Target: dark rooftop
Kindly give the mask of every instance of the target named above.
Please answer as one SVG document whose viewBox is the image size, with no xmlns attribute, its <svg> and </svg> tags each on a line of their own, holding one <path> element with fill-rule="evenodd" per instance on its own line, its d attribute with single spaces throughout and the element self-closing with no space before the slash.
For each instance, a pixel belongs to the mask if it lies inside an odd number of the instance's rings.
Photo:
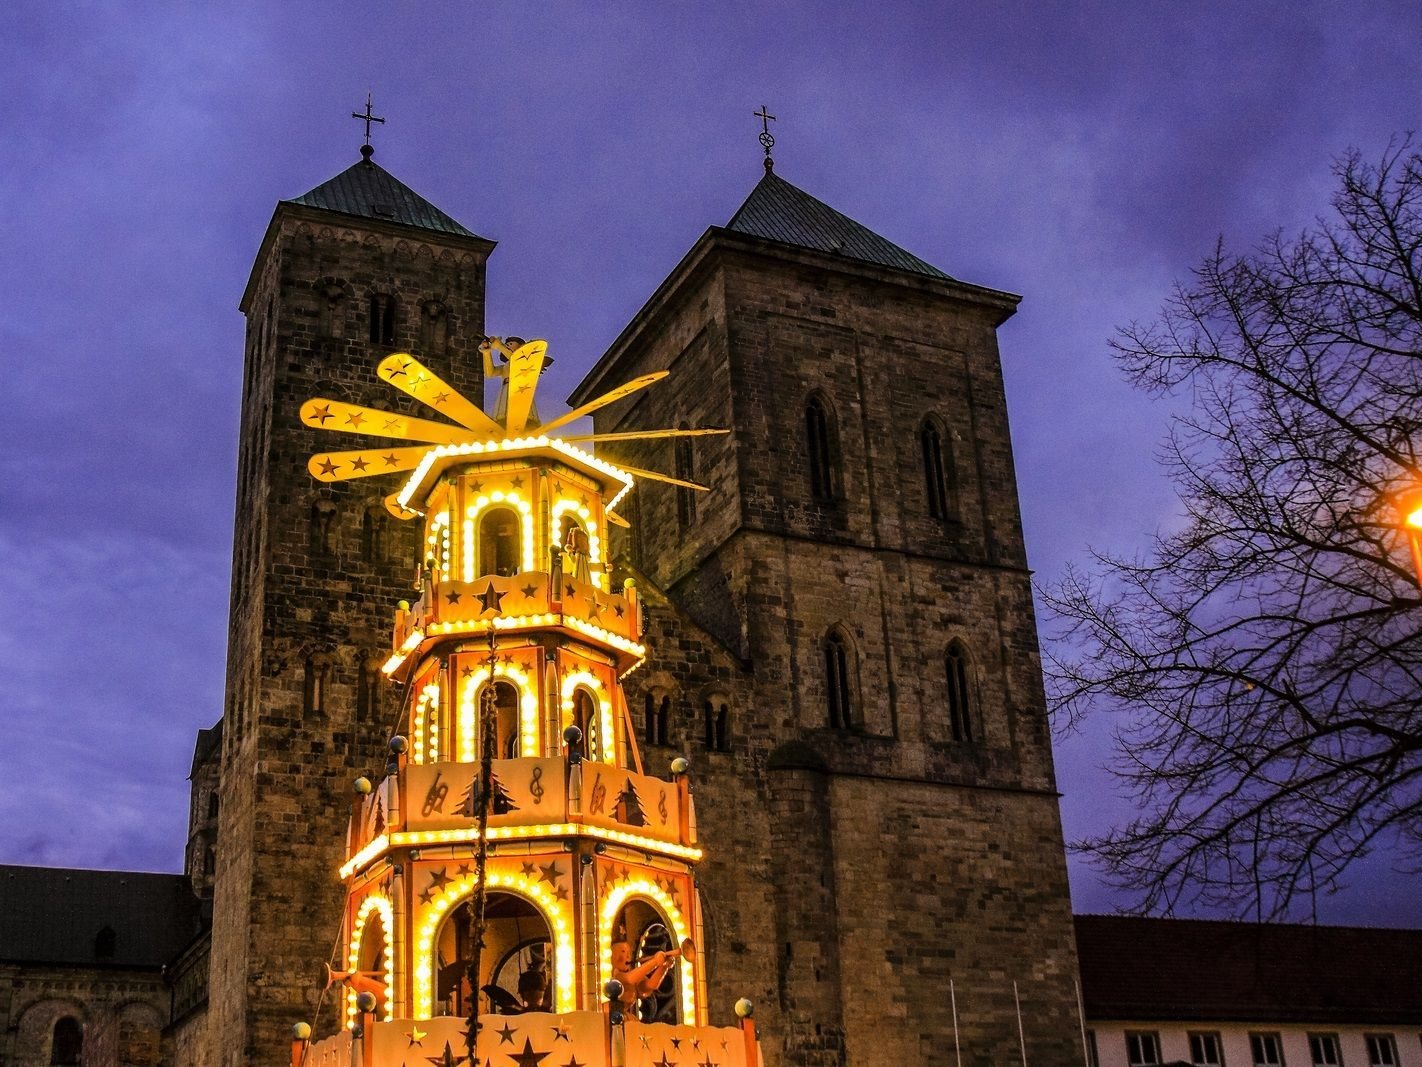
<svg viewBox="0 0 1422 1067">
<path fill-rule="evenodd" d="M 200 905 L 182 875 L 0 865 L 0 961 L 155 969 L 171 961 L 200 931 Z"/>
<path fill-rule="evenodd" d="M 199 729 L 196 738 L 189 776 L 190 781 L 196 773 L 200 766 L 213 757 L 220 749 L 223 727 L 223 721 L 220 717 L 212 728 Z"/>
<path fill-rule="evenodd" d="M 365 218 L 382 220 L 413 227 L 460 236 L 475 237 L 474 233 L 437 208 L 368 158 L 363 160 L 301 196 L 285 202 Z"/>
<path fill-rule="evenodd" d="M 768 170 L 726 226 L 727 230 L 782 243 L 829 253 L 940 279 L 951 280 L 950 276 L 837 211 Z"/>
<path fill-rule="evenodd" d="M 1079 915 L 1075 919 L 1085 1013 L 1092 1019 L 1148 1020 L 1152 1019 L 1375 1024 L 1422 1024 L 1422 930 L 1319 926 Z"/>
</svg>

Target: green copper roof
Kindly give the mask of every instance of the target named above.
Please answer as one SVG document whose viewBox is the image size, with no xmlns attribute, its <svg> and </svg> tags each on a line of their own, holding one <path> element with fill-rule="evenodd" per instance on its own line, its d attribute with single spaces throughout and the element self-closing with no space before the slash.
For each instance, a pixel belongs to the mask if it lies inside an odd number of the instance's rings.
<svg viewBox="0 0 1422 1067">
<path fill-rule="evenodd" d="M 730 231 L 846 257 L 939 279 L 952 280 L 950 276 L 818 200 L 773 173 L 768 171 L 727 224 Z"/>
<path fill-rule="evenodd" d="M 477 235 L 431 204 L 378 165 L 366 158 L 303 195 L 286 202 L 365 218 L 376 219 L 428 230 L 472 238 Z"/>
</svg>

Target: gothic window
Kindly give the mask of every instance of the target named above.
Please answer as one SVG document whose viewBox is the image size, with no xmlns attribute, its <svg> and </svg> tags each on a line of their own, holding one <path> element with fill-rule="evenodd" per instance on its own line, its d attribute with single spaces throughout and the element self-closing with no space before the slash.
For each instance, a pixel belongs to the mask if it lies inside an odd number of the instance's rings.
<svg viewBox="0 0 1422 1067">
<path fill-rule="evenodd" d="M 382 674 L 381 669 L 381 661 L 377 658 L 365 658 L 361 664 L 358 682 L 356 716 L 358 722 L 368 722 L 378 718 L 380 702 Z"/>
<path fill-rule="evenodd" d="M 116 931 L 110 926 L 106 925 L 97 932 L 94 941 L 94 955 L 96 959 L 112 959 L 116 953 L 117 941 Z"/>
<path fill-rule="evenodd" d="M 942 431 L 932 418 L 924 420 L 920 428 L 919 435 L 927 509 L 932 519 L 949 520 L 953 514 L 953 480 L 951 474 L 951 463 L 947 462 L 947 442 Z"/>
<path fill-rule="evenodd" d="M 688 481 L 695 480 L 694 457 L 691 439 L 687 438 L 677 438 L 674 442 L 674 464 L 676 477 Z M 677 518 L 680 528 L 685 529 L 695 522 L 695 491 L 684 487 L 676 487 Z M 689 429 L 687 423 L 681 422 L 679 429 Z"/>
<path fill-rule="evenodd" d="M 849 645 L 844 636 L 837 631 L 831 631 L 825 639 L 823 646 L 825 674 L 827 719 L 830 727 L 848 731 L 857 725 L 852 692 L 851 662 Z"/>
<path fill-rule="evenodd" d="M 838 481 L 835 460 L 837 446 L 833 416 L 826 402 L 820 396 L 812 396 L 805 406 L 805 437 L 810 488 L 813 498 L 822 501 L 832 501 L 838 496 Z"/>
<path fill-rule="evenodd" d="M 438 301 L 432 300 L 424 303 L 421 310 L 421 352 L 442 354 L 446 348 L 448 337 L 448 315 L 445 306 Z"/>
<path fill-rule="evenodd" d="M 326 714 L 331 665 L 329 658 L 323 655 L 317 654 L 306 659 L 304 678 L 304 696 L 305 712 L 309 715 L 321 715 Z"/>
<path fill-rule="evenodd" d="M 947 707 L 952 740 L 962 742 L 975 741 L 973 698 L 967 652 L 961 642 L 955 641 L 949 645 L 945 657 Z"/>
<path fill-rule="evenodd" d="M 517 758 L 519 754 L 520 736 L 520 724 L 519 720 L 520 698 L 518 689 L 507 681 L 497 680 L 493 682 L 494 704 L 494 758 L 503 759 Z M 478 708 L 482 709 L 484 696 L 488 689 L 487 683 L 480 691 Z"/>
<path fill-rule="evenodd" d="M 704 734 L 705 746 L 708 751 L 725 752 L 730 751 L 729 730 L 729 708 L 725 698 L 714 697 L 706 701 L 704 709 Z"/>
<path fill-rule="evenodd" d="M 362 557 L 365 562 L 375 564 L 383 562 L 388 557 L 388 523 L 384 507 L 380 504 L 370 504 L 362 514 L 361 548 Z"/>
<path fill-rule="evenodd" d="M 496 507 L 485 511 L 479 522 L 479 540 L 478 565 L 480 575 L 512 576 L 520 571 L 520 527 L 518 514 L 512 508 Z"/>
<path fill-rule="evenodd" d="M 207 819 L 212 820 L 217 818 L 219 810 L 219 794 L 215 791 L 208 794 L 207 811 Z"/>
<path fill-rule="evenodd" d="M 330 500 L 318 499 L 312 504 L 310 522 L 310 549 L 315 555 L 331 555 L 334 551 L 334 530 L 337 508 Z"/>
<path fill-rule="evenodd" d="M 82 1028 L 77 1019 L 70 1016 L 61 1017 L 55 1024 L 52 1035 L 50 1065 L 77 1065 L 81 1063 L 83 1038 Z"/>
<path fill-rule="evenodd" d="M 397 303 L 393 295 L 374 293 L 369 297 L 369 339 L 372 343 L 389 344 L 394 343 L 397 312 Z"/>
<path fill-rule="evenodd" d="M 646 744 L 662 746 L 669 744 L 669 724 L 671 709 L 671 697 L 663 695 L 659 700 L 653 693 L 646 693 L 645 700 L 644 739 Z"/>
<path fill-rule="evenodd" d="M 346 293 L 342 286 L 333 283 L 325 286 L 318 294 L 319 306 L 318 332 L 322 337 L 337 338 L 344 336 L 346 312 Z"/>
<path fill-rule="evenodd" d="M 573 705 L 573 722 L 583 733 L 583 753 L 589 760 L 597 761 L 602 758 L 602 740 L 600 736 L 596 702 L 591 693 L 579 686 L 574 692 Z"/>
</svg>

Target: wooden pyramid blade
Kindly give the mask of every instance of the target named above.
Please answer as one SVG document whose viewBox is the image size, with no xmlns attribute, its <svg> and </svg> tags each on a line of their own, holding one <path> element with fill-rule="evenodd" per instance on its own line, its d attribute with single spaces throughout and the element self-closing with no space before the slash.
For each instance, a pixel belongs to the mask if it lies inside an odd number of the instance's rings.
<svg viewBox="0 0 1422 1067">
<path fill-rule="evenodd" d="M 479 435 L 503 437 L 503 430 L 478 407 L 408 353 L 397 353 L 383 359 L 377 368 L 378 375 L 388 383 Z"/>
<path fill-rule="evenodd" d="M 417 517 L 421 513 L 401 505 L 398 499 L 399 492 L 387 495 L 383 501 L 385 507 L 390 514 L 403 521 Z"/>
<path fill-rule="evenodd" d="M 652 384 L 668 376 L 669 371 L 663 370 L 643 375 L 620 386 L 543 425 L 539 430 L 545 434 L 554 430 Z"/>
<path fill-rule="evenodd" d="M 380 409 L 363 407 L 325 398 L 315 398 L 305 402 L 300 409 L 300 417 L 303 423 L 314 428 L 428 443 L 464 443 L 482 439 L 467 428 L 410 417 Z"/>
<path fill-rule="evenodd" d="M 626 465 L 614 460 L 609 460 L 613 465 L 622 471 L 635 476 L 678 486 L 698 491 L 709 492 L 709 487 L 661 473 Z"/>
<path fill-rule="evenodd" d="M 694 428 L 690 429 L 663 429 L 586 434 L 565 436 L 560 439 L 570 442 L 603 442 L 714 435 L 722 435 L 730 433 L 729 429 L 711 428 Z"/>
<path fill-rule="evenodd" d="M 321 482 L 334 482 L 406 471 L 414 469 L 430 450 L 426 445 L 401 448 L 341 451 L 314 454 L 308 461 L 308 471 Z"/>
<path fill-rule="evenodd" d="M 604 512 L 606 520 L 612 524 L 625 529 L 631 527 L 631 523 L 625 518 L 613 511 L 609 510 Z"/>
<path fill-rule="evenodd" d="M 508 435 L 517 434 L 525 428 L 532 408 L 537 384 L 546 358 L 547 342 L 543 340 L 533 340 L 522 345 L 509 356 L 508 371 L 508 395 L 505 425 Z"/>
</svg>

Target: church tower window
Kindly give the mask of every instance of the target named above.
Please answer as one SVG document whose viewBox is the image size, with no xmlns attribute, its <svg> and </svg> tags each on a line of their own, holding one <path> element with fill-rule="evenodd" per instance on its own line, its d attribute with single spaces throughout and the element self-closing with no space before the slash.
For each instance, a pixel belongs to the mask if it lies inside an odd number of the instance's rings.
<svg viewBox="0 0 1422 1067">
<path fill-rule="evenodd" d="M 487 510 L 480 519 L 478 564 L 480 574 L 507 577 L 518 573 L 520 564 L 520 527 L 518 515 L 510 508 L 498 507 Z"/>
<path fill-rule="evenodd" d="M 694 455 L 691 441 L 687 438 L 678 438 L 674 445 L 674 464 L 676 477 L 688 481 L 695 480 Z M 684 530 L 695 522 L 695 491 L 684 487 L 676 487 L 676 493 L 678 525 Z M 687 423 L 683 421 L 678 428 L 684 430 L 689 428 Z"/>
<path fill-rule="evenodd" d="M 671 696 L 662 695 L 659 700 L 654 693 L 646 693 L 645 700 L 644 742 L 649 745 L 665 745 L 669 743 L 669 725 L 671 706 Z"/>
<path fill-rule="evenodd" d="M 374 293 L 369 297 L 369 339 L 372 343 L 389 344 L 394 342 L 397 311 L 397 303 L 393 295 Z"/>
<path fill-rule="evenodd" d="M 430 300 L 423 304 L 421 310 L 421 351 L 427 353 L 442 354 L 447 346 L 448 332 L 448 314 L 443 304 L 436 300 Z"/>
<path fill-rule="evenodd" d="M 850 730 L 855 728 L 856 722 L 850 668 L 850 655 L 848 643 L 844 636 L 837 631 L 831 631 L 824 640 L 823 650 L 825 673 L 827 717 L 829 726 L 835 729 Z"/>
<path fill-rule="evenodd" d="M 94 955 L 96 959 L 111 959 L 115 956 L 117 947 L 117 932 L 110 926 L 106 925 L 97 932 L 94 942 Z"/>
<path fill-rule="evenodd" d="M 81 1063 L 83 1039 L 82 1027 L 76 1019 L 71 1016 L 61 1017 L 55 1024 L 52 1035 L 50 1065 L 77 1065 Z"/>
<path fill-rule="evenodd" d="M 383 563 L 388 555 L 388 530 L 385 510 L 382 504 L 375 503 L 366 507 L 362 515 L 361 540 L 361 558 L 368 563 Z"/>
<path fill-rule="evenodd" d="M 320 293 L 318 331 L 321 336 L 331 338 L 341 338 L 345 334 L 346 294 L 342 285 L 330 284 Z"/>
<path fill-rule="evenodd" d="M 313 554 L 330 555 L 334 552 L 336 505 L 329 500 L 319 499 L 312 504 L 310 520 L 310 549 Z"/>
<path fill-rule="evenodd" d="M 919 435 L 927 509 L 932 518 L 946 520 L 952 516 L 952 482 L 949 476 L 949 467 L 945 462 L 945 441 L 942 431 L 933 419 L 927 418 L 921 425 Z"/>
<path fill-rule="evenodd" d="M 356 716 L 358 722 L 372 722 L 378 717 L 382 682 L 381 661 L 378 657 L 369 657 L 362 661 L 358 682 Z"/>
<path fill-rule="evenodd" d="M 305 665 L 304 688 L 304 696 L 305 710 L 308 715 L 323 715 L 326 711 L 330 670 L 330 661 L 326 656 L 318 654 L 308 658 Z"/>
<path fill-rule="evenodd" d="M 720 697 L 714 697 L 707 700 L 704 710 L 705 746 L 708 751 L 725 752 L 730 751 L 729 730 L 730 721 L 729 706 L 725 699 Z"/>
<path fill-rule="evenodd" d="M 961 642 L 955 641 L 948 648 L 945 659 L 946 670 L 947 704 L 952 740 L 962 742 L 970 742 L 975 740 L 969 666 L 967 653 Z"/>
<path fill-rule="evenodd" d="M 820 396 L 812 396 L 805 407 L 805 427 L 808 470 L 812 497 L 822 501 L 833 501 L 838 495 L 838 480 L 835 465 L 835 432 L 833 416 L 826 402 Z"/>
</svg>

